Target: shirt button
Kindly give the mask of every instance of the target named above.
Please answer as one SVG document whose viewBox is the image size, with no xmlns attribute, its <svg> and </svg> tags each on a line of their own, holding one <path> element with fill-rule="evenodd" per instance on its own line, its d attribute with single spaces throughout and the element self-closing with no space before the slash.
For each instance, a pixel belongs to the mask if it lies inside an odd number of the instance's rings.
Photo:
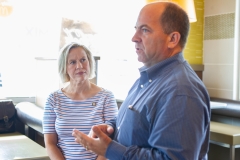
<svg viewBox="0 0 240 160">
<path fill-rule="evenodd" d="M 130 105 L 127 107 L 132 110 L 134 108 L 132 107 L 134 106 Z"/>
<path fill-rule="evenodd" d="M 143 88 L 143 85 L 141 85 L 141 88 Z"/>
<path fill-rule="evenodd" d="M 152 81 L 150 78 L 149 80 L 150 84 Z"/>
</svg>

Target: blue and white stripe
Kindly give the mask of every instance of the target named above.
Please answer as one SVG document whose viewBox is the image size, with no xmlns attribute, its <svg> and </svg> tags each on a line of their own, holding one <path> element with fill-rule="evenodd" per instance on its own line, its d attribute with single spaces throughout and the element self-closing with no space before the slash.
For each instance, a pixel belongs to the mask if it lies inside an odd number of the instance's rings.
<svg viewBox="0 0 240 160">
<path fill-rule="evenodd" d="M 90 159 L 88 160 L 96 159 L 96 155 L 90 151 L 86 151 L 85 148 L 75 142 L 72 133 L 72 129 L 77 129 L 87 134 L 88 134 L 92 126 L 95 125 L 104 123 L 104 122 L 113 118 L 117 115 L 117 106 L 115 98 L 113 94 L 109 90 L 103 89 L 99 93 L 92 97 L 88 99 L 84 100 L 73 100 L 64 95 L 62 91 L 58 90 L 50 94 L 48 98 L 44 109 L 43 126 L 43 134 L 53 133 L 57 133 L 58 137 L 58 145 L 61 149 L 66 160 L 83 159 Z"/>
</svg>

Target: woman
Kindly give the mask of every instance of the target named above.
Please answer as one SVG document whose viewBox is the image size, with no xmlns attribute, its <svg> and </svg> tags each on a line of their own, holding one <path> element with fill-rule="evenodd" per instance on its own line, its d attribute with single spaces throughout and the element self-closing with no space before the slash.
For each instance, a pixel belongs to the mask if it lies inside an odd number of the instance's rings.
<svg viewBox="0 0 240 160">
<path fill-rule="evenodd" d="M 45 144 L 49 157 L 53 160 L 60 160 L 64 159 L 68 160 L 73 159 L 83 160 L 87 159 L 92 160 L 101 160 L 106 158 L 98 156 L 86 149 L 74 141 L 72 134 L 72 129 L 78 129 L 84 131 L 87 135 L 93 125 L 100 124 L 115 117 L 117 113 L 117 105 L 114 96 L 111 92 L 96 85 L 90 82 L 90 79 L 94 77 L 94 61 L 91 53 L 85 46 L 75 43 L 71 43 L 62 48 L 60 55 L 58 65 L 58 71 L 62 82 L 68 82 L 68 85 L 50 94 L 47 100 L 44 108 L 43 129 Z"/>
</svg>

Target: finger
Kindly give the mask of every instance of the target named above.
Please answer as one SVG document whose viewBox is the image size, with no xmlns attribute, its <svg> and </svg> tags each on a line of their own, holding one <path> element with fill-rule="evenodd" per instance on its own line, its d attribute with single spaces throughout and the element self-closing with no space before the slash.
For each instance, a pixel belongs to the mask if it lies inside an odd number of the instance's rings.
<svg viewBox="0 0 240 160">
<path fill-rule="evenodd" d="M 92 152 L 96 153 L 92 150 L 92 146 L 91 146 L 93 139 L 91 138 L 87 135 L 83 133 L 82 132 L 75 129 L 74 128 L 72 134 L 75 138 L 75 142 L 79 143 L 80 144 L 87 150 L 91 152 Z"/>
<path fill-rule="evenodd" d="M 96 145 L 93 149 L 92 147 L 94 146 L 91 146 L 92 150 L 96 153 L 100 155 L 103 155 L 104 156 L 106 152 L 107 148 L 111 142 L 112 141 L 111 138 L 108 137 L 108 135 L 106 135 L 106 129 L 104 133 L 99 126 L 93 126 L 92 129 L 94 133 L 95 133 L 98 138 L 97 140 L 100 145 L 99 144 L 97 148 Z M 102 147 L 99 147 L 100 146 Z"/>
<path fill-rule="evenodd" d="M 78 136 L 78 134 L 76 129 L 73 129 L 72 133 L 72 137 L 73 135 L 76 139 Z"/>
<path fill-rule="evenodd" d="M 72 136 L 74 136 L 76 138 L 81 138 L 81 134 L 78 130 L 74 129 L 73 128 Z"/>
<path fill-rule="evenodd" d="M 102 130 L 97 126 L 93 126 L 92 129 L 93 133 L 99 138 L 101 139 L 102 138 L 107 135 L 104 134 L 104 132 L 102 132 Z"/>
<path fill-rule="evenodd" d="M 113 134 L 114 130 L 113 127 L 108 125 L 107 130 L 107 132 L 109 136 Z"/>
<path fill-rule="evenodd" d="M 83 133 L 75 129 L 74 129 L 72 133 L 72 136 L 76 137 L 75 138 L 75 142 L 76 142 L 84 146 L 83 140 L 84 136 L 83 138 L 84 134 Z"/>
<path fill-rule="evenodd" d="M 93 131 L 91 127 L 91 129 L 88 135 L 88 136 L 92 138 L 98 138 Z"/>
<path fill-rule="evenodd" d="M 77 138 L 75 138 L 75 142 L 79 143 L 79 144 L 83 145 L 83 143 L 81 139 Z"/>
</svg>

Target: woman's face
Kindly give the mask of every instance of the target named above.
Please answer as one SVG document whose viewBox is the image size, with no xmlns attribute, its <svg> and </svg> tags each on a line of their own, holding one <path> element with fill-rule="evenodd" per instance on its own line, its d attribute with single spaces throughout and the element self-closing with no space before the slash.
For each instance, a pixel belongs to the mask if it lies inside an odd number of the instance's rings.
<svg viewBox="0 0 240 160">
<path fill-rule="evenodd" d="M 77 47 L 70 50 L 67 59 L 67 72 L 70 78 L 70 82 L 81 82 L 87 80 L 88 80 L 90 73 L 90 68 L 88 58 L 86 53 L 82 47 Z"/>
</svg>

